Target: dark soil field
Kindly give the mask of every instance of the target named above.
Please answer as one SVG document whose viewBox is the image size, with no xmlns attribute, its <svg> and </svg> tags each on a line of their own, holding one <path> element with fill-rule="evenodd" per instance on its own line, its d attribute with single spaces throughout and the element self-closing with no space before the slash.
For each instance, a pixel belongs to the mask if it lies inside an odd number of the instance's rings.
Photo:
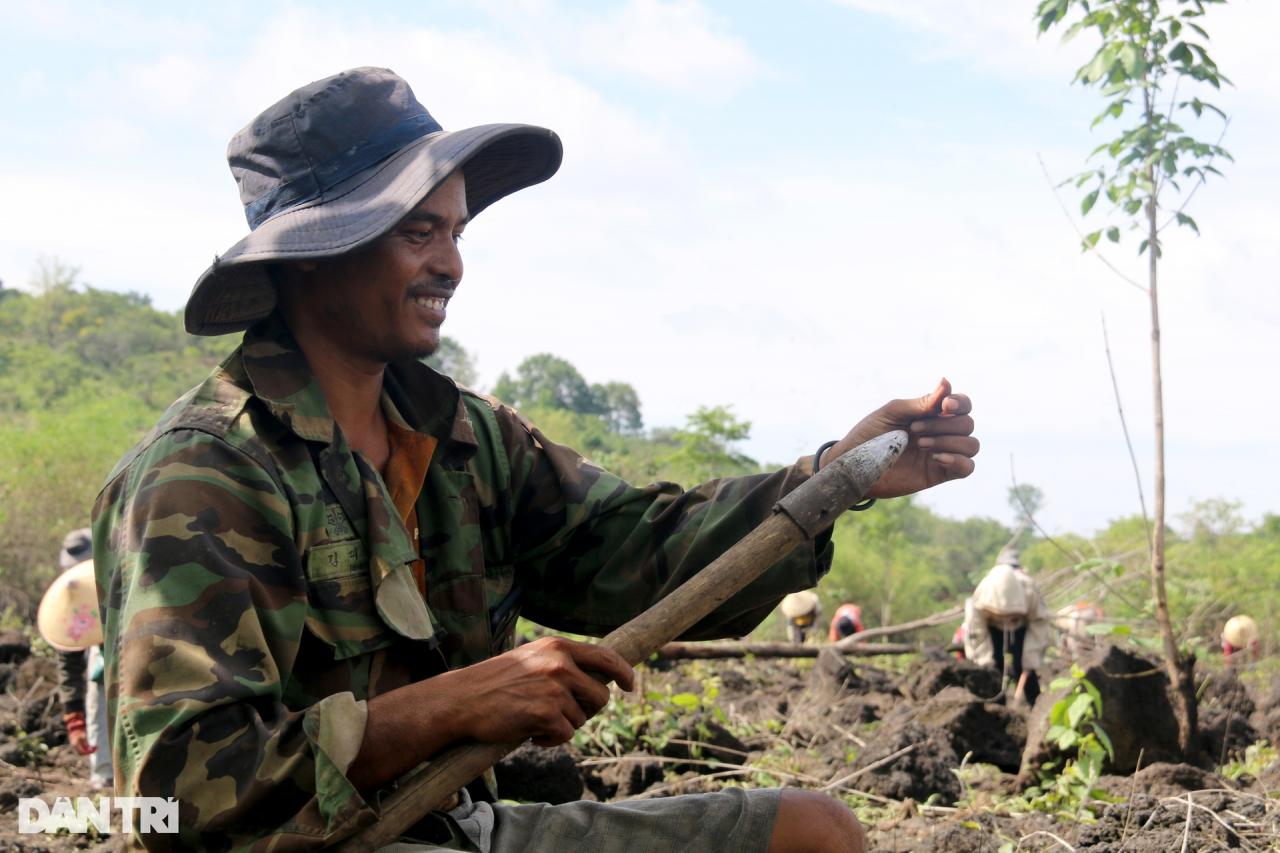
<svg viewBox="0 0 1280 853">
<path fill-rule="evenodd" d="M 1197 766 L 1162 761 L 1165 714 L 1150 692 L 1124 693 L 1144 678 L 1118 678 L 1122 671 L 1153 679 L 1149 662 L 1116 648 L 1097 651 L 1090 677 L 1115 682 L 1101 690 L 1112 706 L 1102 717 L 1117 748 L 1112 774 L 1103 774 L 1094 793 L 1067 809 L 1040 811 L 1024 789 L 1038 778 L 1034 763 L 1051 757 L 1035 744 L 1053 696 L 1047 692 L 1033 710 L 1000 705 L 995 674 L 952 658 L 915 655 L 864 661 L 825 654 L 814 659 L 688 661 L 643 668 L 635 694 L 616 694 L 609 707 L 579 732 L 573 743 L 551 751 L 525 746 L 499 766 L 500 795 L 514 801 L 625 800 L 713 790 L 725 785 L 794 786 L 826 791 L 855 807 L 868 829 L 872 850 L 883 851 L 1099 850 L 1103 851 L 1280 850 L 1280 765 L 1273 750 L 1256 742 L 1280 738 L 1280 696 L 1258 672 L 1205 676 L 1200 701 L 1201 759 Z M 17 798 L 88 795 L 83 760 L 65 745 L 56 693 L 57 667 L 52 657 L 29 653 L 18 634 L 0 639 L 0 850 L 117 850 L 118 839 L 17 834 Z"/>
</svg>

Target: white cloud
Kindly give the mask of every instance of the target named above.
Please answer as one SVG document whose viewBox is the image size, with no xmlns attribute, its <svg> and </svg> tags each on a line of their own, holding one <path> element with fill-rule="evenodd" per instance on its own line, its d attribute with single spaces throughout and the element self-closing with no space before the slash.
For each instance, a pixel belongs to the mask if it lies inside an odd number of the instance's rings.
<svg viewBox="0 0 1280 853">
<path fill-rule="evenodd" d="M 0 31 L 11 39 L 36 38 L 56 39 L 78 51 L 119 49 L 126 39 L 129 46 L 135 49 L 162 49 L 166 46 L 197 41 L 207 45 L 209 30 L 205 23 L 175 7 L 162 14 L 153 6 L 89 0 L 43 0 L 37 3 L 0 3 Z M 228 12 L 236 4 L 226 3 Z"/>
<path fill-rule="evenodd" d="M 169 52 L 125 70 L 127 91 L 133 97 L 136 111 L 151 117 L 171 116 L 196 117 L 208 113 L 211 101 L 200 96 L 212 96 L 220 82 L 211 77 L 209 67 L 198 58 L 186 52 Z"/>
<path fill-rule="evenodd" d="M 839 5 L 897 22 L 918 35 L 920 58 L 930 60 L 957 60 L 975 68 L 996 73 L 1016 81 L 1033 76 L 1069 81 L 1097 46 L 1093 32 L 1084 33 L 1065 45 L 1060 43 L 1061 25 L 1039 37 L 1033 16 L 1034 4 L 1023 0 L 831 0 Z M 1280 4 L 1265 0 L 1237 0 L 1211 9 L 1203 21 L 1212 38 L 1210 50 L 1225 73 L 1240 85 L 1248 85 L 1257 95 L 1271 99 L 1280 98 L 1280 67 L 1274 60 L 1271 39 L 1262 35 L 1280 30 Z"/>
<path fill-rule="evenodd" d="M 49 89 L 49 85 L 46 72 L 39 68 L 31 68 L 23 71 L 19 74 L 15 87 L 16 92 L 24 99 L 32 99 L 43 97 Z"/>
<path fill-rule="evenodd" d="M 707 89 L 717 92 L 735 90 L 762 72 L 762 66 L 743 40 L 728 33 L 724 22 L 716 18 L 700 3 L 693 0 L 630 0 L 625 5 L 593 23 L 576 29 L 583 59 L 602 67 L 613 68 L 678 91 L 692 92 Z"/>
<path fill-rule="evenodd" d="M 919 58 L 931 61 L 959 61 L 976 68 L 1023 80 L 1028 74 L 1045 75 L 1069 80 L 1073 72 L 1090 54 L 1083 37 L 1059 48 L 1059 34 L 1052 32 L 1038 38 L 1033 4 L 1016 0 L 865 0 L 833 0 L 839 5 L 895 21 L 920 35 Z"/>
<path fill-rule="evenodd" d="M 487 13 L 490 26 L 507 34 L 507 44 L 519 44 L 539 53 L 548 64 L 571 68 L 587 77 L 614 76 L 661 88 L 663 97 L 677 96 L 704 100 L 723 99 L 739 92 L 746 84 L 769 72 L 744 39 L 732 33 L 731 18 L 715 14 L 699 0 L 625 0 L 621 3 L 597 4 L 589 9 L 573 8 L 556 0 L 475 0 L 472 5 Z"/>
</svg>

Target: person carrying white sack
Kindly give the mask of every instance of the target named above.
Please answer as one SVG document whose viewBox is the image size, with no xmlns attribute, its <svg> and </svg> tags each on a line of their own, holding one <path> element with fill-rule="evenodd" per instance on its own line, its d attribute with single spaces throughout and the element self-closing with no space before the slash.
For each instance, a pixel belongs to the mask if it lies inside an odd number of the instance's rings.
<svg viewBox="0 0 1280 853">
<path fill-rule="evenodd" d="M 1052 617 L 1034 580 L 1022 570 L 1017 552 L 1007 549 L 965 602 L 965 656 L 981 666 L 993 666 L 1005 680 L 1005 651 L 1012 655 L 1012 667 L 1009 674 L 1017 684 L 1013 700 L 1033 705 L 1040 692 L 1037 670 L 1041 667 L 1044 651 L 1053 640 Z"/>
</svg>

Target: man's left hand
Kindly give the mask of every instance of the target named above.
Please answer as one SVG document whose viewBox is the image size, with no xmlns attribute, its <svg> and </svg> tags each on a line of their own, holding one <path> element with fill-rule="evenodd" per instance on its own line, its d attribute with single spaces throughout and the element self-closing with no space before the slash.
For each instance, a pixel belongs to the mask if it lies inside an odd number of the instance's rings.
<svg viewBox="0 0 1280 853">
<path fill-rule="evenodd" d="M 822 454 L 823 466 L 859 444 L 895 429 L 907 429 L 910 439 L 906 449 L 890 469 L 871 489 L 866 497 L 889 498 L 912 494 L 949 480 L 964 478 L 974 471 L 973 457 L 979 452 L 979 441 L 972 436 L 974 422 L 970 414 L 973 405 L 966 395 L 953 393 L 949 382 L 943 378 L 933 391 L 919 398 L 893 400 L 864 418 L 842 439 Z"/>
</svg>

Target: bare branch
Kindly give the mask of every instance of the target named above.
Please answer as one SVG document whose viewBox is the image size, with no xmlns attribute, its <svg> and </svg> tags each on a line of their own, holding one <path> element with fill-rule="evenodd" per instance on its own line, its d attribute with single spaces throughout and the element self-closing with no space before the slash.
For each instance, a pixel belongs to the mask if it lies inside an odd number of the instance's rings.
<svg viewBox="0 0 1280 853">
<path fill-rule="evenodd" d="M 1075 563 L 1081 563 L 1085 561 L 1085 557 L 1078 552 L 1073 554 L 1060 544 L 1041 527 L 1019 492 L 1018 485 L 1014 471 L 1013 457 L 1011 453 L 1010 462 L 1011 481 L 1014 487 L 1013 494 L 1023 509 L 1025 518 L 1030 521 L 1042 538 L 1047 541 Z"/>
<path fill-rule="evenodd" d="M 1149 558 L 1152 546 L 1152 537 L 1151 524 L 1146 505 L 1142 481 L 1134 449 L 1127 426 L 1110 347 L 1104 312 L 1101 318 L 1104 347 L 1112 385 L 1126 446 L 1133 468 L 1142 514 L 1147 535 L 1148 553 Z"/>
<path fill-rule="evenodd" d="M 1126 275 L 1107 259 L 1096 247 L 1085 244 L 1085 237 L 1062 200 L 1057 187 L 1054 183 L 1041 156 L 1037 152 L 1037 159 L 1041 165 L 1042 171 L 1053 195 L 1067 220 L 1079 238 L 1082 244 L 1087 246 L 1086 250 L 1091 252 L 1110 270 L 1125 282 L 1142 292 L 1146 293 L 1147 289 L 1140 283 Z"/>
<path fill-rule="evenodd" d="M 918 744 L 912 743 L 868 765 L 830 782 L 829 782 L 818 790 L 825 791 L 844 787 L 847 783 L 863 775 L 890 763 L 914 750 Z"/>
</svg>

